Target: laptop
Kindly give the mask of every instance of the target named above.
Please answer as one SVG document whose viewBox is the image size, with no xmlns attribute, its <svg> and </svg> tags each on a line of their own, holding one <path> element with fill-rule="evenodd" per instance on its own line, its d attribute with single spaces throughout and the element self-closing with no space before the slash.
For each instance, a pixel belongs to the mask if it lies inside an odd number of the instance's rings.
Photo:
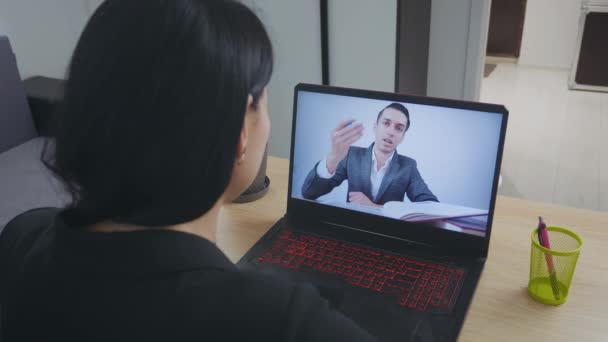
<svg viewBox="0 0 608 342">
<path fill-rule="evenodd" d="M 458 337 L 488 254 L 496 196 L 508 114 L 505 106 L 363 90 L 305 84 L 295 86 L 287 213 L 237 262 L 241 269 L 274 272 L 293 281 L 313 283 L 334 308 L 352 319 L 381 341 L 453 341 Z M 332 133 L 359 124 L 364 128 L 356 138 L 348 140 L 347 153 L 333 170 L 322 170 L 331 161 Z M 313 184 L 319 191 L 309 191 Z"/>
</svg>

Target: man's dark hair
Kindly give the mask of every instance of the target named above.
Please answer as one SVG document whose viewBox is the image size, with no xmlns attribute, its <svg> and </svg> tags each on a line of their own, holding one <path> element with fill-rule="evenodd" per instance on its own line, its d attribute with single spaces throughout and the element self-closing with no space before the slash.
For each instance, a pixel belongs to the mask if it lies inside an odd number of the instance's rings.
<svg viewBox="0 0 608 342">
<path fill-rule="evenodd" d="M 61 180 L 73 198 L 64 216 L 69 225 L 87 225 L 105 220 L 141 225 L 162 226 L 187 222 L 201 216 L 214 205 L 227 188 L 233 169 L 248 97 L 252 95 L 255 107 L 272 74 L 273 57 L 270 39 L 262 23 L 250 9 L 235 0 L 107 0 L 99 6 L 84 29 L 71 60 L 64 97 L 54 128 L 55 141 L 44 148 L 43 161 Z"/>
<path fill-rule="evenodd" d="M 406 107 L 399 103 L 391 103 L 391 104 L 382 109 L 378 114 L 377 117 L 376 123 L 378 123 L 380 118 L 382 114 L 386 109 L 391 108 L 399 111 L 403 113 L 407 119 L 407 125 L 405 129 L 406 132 L 409 128 L 411 123 L 410 121 L 409 112 Z"/>
</svg>

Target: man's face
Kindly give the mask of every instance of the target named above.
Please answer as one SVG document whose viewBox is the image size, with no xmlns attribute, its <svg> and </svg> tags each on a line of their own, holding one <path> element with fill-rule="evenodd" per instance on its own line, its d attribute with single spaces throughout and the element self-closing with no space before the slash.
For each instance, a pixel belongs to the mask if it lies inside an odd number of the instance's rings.
<svg viewBox="0 0 608 342">
<path fill-rule="evenodd" d="M 392 153 L 402 141 L 408 124 L 408 119 L 401 111 L 391 108 L 387 108 L 382 113 L 378 121 L 374 126 L 375 140 L 375 145 L 382 153 Z"/>
</svg>

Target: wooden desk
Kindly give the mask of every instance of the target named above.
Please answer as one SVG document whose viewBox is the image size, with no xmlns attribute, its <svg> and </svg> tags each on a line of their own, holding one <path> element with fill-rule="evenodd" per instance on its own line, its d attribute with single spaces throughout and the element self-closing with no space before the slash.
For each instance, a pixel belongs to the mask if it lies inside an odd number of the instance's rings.
<svg viewBox="0 0 608 342">
<path fill-rule="evenodd" d="M 608 214 L 516 199 L 500 196 L 497 201 L 489 257 L 460 336 L 461 341 L 608 341 L 608 245 Z M 532 300 L 527 294 L 527 283 L 529 274 L 530 234 L 536 224 L 538 215 L 543 216 L 550 225 L 569 227 L 581 235 L 584 243 L 573 280 L 570 294 L 567 303 L 557 307 L 546 306 Z M 288 172 L 288 160 L 269 157 L 267 173 L 271 180 L 270 190 L 263 199 L 247 204 L 231 204 L 222 212 L 218 234 L 218 245 L 235 262 L 284 214 L 286 207 Z"/>
</svg>

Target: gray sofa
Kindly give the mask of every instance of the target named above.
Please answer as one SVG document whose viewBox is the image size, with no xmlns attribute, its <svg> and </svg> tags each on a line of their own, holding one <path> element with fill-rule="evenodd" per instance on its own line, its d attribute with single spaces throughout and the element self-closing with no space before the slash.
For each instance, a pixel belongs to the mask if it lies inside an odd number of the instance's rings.
<svg viewBox="0 0 608 342">
<path fill-rule="evenodd" d="M 68 201 L 68 196 L 60 185 L 42 163 L 40 159 L 43 146 L 46 139 L 44 130 L 48 129 L 48 112 L 39 116 L 36 121 L 29 106 L 36 107 L 36 99 L 30 96 L 30 104 L 26 95 L 26 85 L 22 82 L 17 68 L 16 59 L 7 37 L 0 35 L 0 232 L 7 222 L 20 213 L 33 208 L 50 206 L 55 207 L 62 206 Z M 39 89 L 42 79 L 35 79 L 31 81 L 33 92 Z"/>
</svg>

